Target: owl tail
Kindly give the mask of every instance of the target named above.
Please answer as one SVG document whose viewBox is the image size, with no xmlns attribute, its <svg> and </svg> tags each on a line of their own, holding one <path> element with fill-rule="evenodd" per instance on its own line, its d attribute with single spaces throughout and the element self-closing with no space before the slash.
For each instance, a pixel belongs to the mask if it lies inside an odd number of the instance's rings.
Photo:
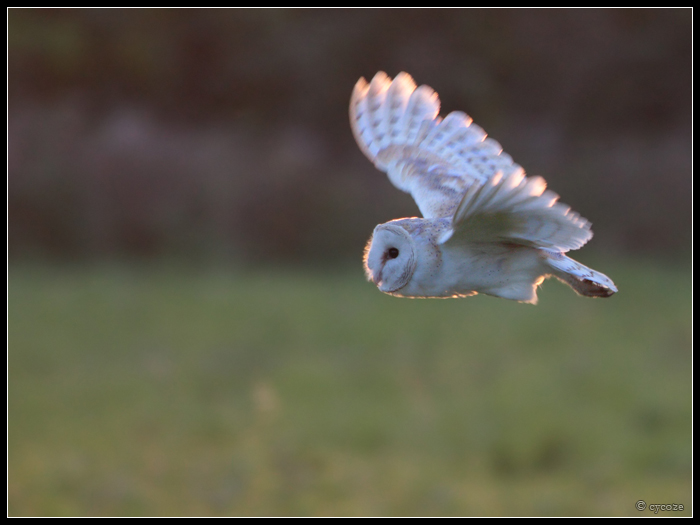
<svg viewBox="0 0 700 525">
<path fill-rule="evenodd" d="M 546 250 L 542 250 L 545 254 L 546 258 L 546 262 L 553 271 L 552 275 L 570 286 L 574 291 L 580 295 L 591 297 L 609 297 L 618 291 L 612 280 L 605 275 L 590 268 L 568 257 L 561 253 L 557 253 Z"/>
</svg>

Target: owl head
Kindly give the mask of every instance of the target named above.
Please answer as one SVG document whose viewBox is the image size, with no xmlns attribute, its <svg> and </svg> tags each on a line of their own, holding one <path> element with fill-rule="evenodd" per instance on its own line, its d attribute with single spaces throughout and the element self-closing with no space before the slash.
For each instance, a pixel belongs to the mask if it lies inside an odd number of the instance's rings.
<svg viewBox="0 0 700 525">
<path fill-rule="evenodd" d="M 367 278 L 375 283 L 381 292 L 393 293 L 398 291 L 408 283 L 413 275 L 417 263 L 415 242 L 404 228 L 395 224 L 388 223 L 377 225 L 365 249 L 364 260 L 365 271 Z"/>
</svg>

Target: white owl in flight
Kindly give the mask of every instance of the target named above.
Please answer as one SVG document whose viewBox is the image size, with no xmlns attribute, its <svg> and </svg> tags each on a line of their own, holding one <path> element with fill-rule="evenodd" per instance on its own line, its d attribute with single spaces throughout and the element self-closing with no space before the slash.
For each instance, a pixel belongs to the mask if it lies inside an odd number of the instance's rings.
<svg viewBox="0 0 700 525">
<path fill-rule="evenodd" d="M 593 297 L 607 297 L 618 291 L 612 280 L 564 255 L 565 251 L 581 248 L 592 236 L 590 223 L 558 200 L 558 195 L 549 190 L 541 177 L 526 177 L 523 169 L 492 139 L 463 112 L 454 111 L 443 119 L 438 116 L 440 105 L 437 93 L 427 85 L 417 87 L 411 76 L 402 72 L 393 81 L 383 72 L 378 72 L 369 84 L 362 77 L 355 86 L 349 108 L 351 129 L 360 148 L 376 167 L 387 174 L 393 185 L 412 196 L 424 217 L 397 219 L 377 226 L 365 250 L 364 261 L 366 275 L 382 292 L 398 296 L 431 298 L 462 297 L 480 293 L 528 303 L 537 303 L 536 288 L 546 277 L 553 276 L 567 284 L 578 294 Z"/>
</svg>

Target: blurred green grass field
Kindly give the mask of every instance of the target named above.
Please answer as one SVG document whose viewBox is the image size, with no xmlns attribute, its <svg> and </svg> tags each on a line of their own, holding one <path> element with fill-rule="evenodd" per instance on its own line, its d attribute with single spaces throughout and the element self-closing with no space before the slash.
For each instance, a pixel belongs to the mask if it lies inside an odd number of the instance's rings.
<svg viewBox="0 0 700 525">
<path fill-rule="evenodd" d="M 660 511 L 660 515 L 691 515 L 691 269 L 615 259 L 594 266 L 613 277 L 621 292 L 609 300 L 580 298 L 555 280 L 544 282 L 537 307 L 481 296 L 459 300 L 403 300 L 383 295 L 363 279 L 361 270 L 331 273 L 318 270 L 194 271 L 168 266 L 9 267 L 8 512 L 10 516 L 49 515 L 331 515 L 653 515 L 653 510 L 636 511 L 635 502 L 684 505 L 684 512 Z"/>
</svg>

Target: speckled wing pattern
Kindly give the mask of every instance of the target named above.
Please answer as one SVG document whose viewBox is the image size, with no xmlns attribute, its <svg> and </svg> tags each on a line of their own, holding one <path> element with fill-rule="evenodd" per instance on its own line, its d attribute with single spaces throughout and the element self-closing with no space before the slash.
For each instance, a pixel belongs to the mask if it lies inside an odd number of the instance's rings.
<svg viewBox="0 0 700 525">
<path fill-rule="evenodd" d="M 378 72 L 369 84 L 363 77 L 356 83 L 350 102 L 350 120 L 353 133 L 360 148 L 378 169 L 387 173 L 392 183 L 400 189 L 412 195 L 424 217 L 428 218 L 449 216 L 453 213 L 466 190 L 476 182 L 483 183 L 499 171 L 507 174 L 520 168 L 503 152 L 499 143 L 487 137 L 483 129 L 472 123 L 470 116 L 456 110 L 443 119 L 439 117 L 440 102 L 437 93 L 431 88 L 424 85 L 417 87 L 412 77 L 406 73 L 399 73 L 393 81 L 383 72 Z"/>
<path fill-rule="evenodd" d="M 526 177 L 522 168 L 492 139 L 463 112 L 453 111 L 443 119 L 438 116 L 440 105 L 437 93 L 427 85 L 417 87 L 411 76 L 402 71 L 393 80 L 383 72 L 378 72 L 369 84 L 363 77 L 356 83 L 350 102 L 350 119 L 352 131 L 361 150 L 401 190 L 411 194 L 425 218 L 452 217 L 452 229 L 441 238 L 440 242 L 458 242 L 463 239 L 491 241 L 500 240 L 560 251 L 579 248 L 591 238 L 590 223 L 558 201 L 558 195 L 546 189 L 546 182 L 540 177 Z"/>
</svg>

